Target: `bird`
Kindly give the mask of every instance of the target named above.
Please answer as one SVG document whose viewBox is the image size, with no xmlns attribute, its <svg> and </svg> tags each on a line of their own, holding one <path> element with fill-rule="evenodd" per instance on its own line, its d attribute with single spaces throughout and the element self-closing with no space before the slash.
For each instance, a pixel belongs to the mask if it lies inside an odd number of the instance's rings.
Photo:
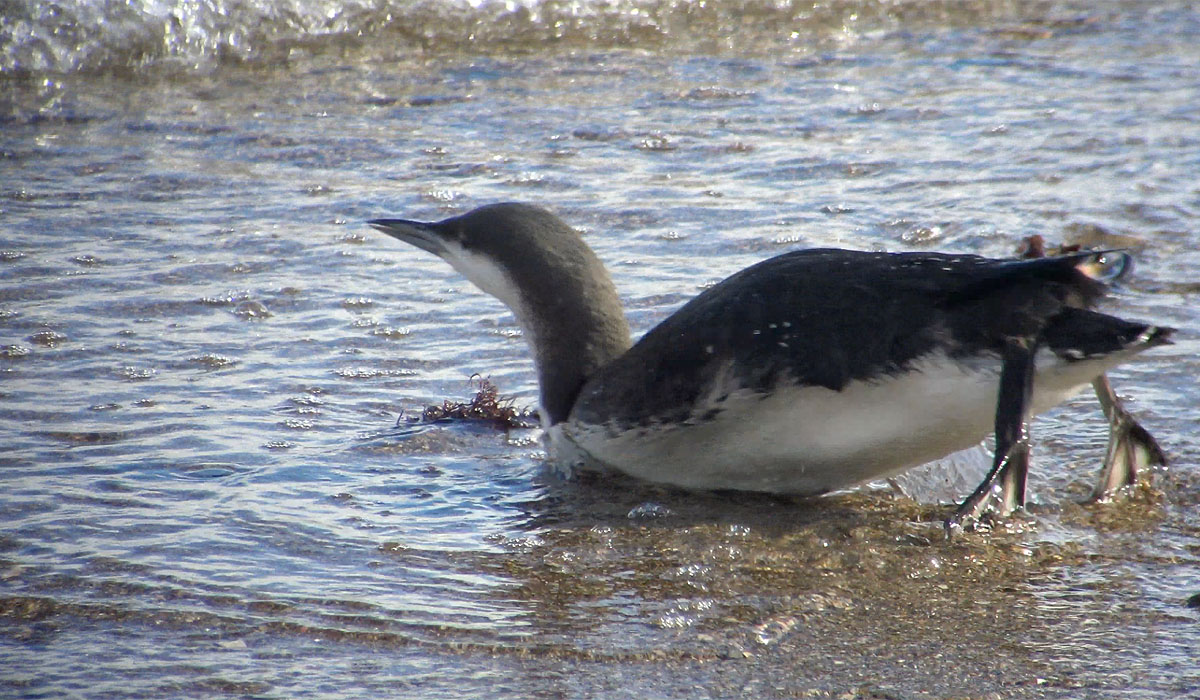
<svg viewBox="0 0 1200 700">
<path fill-rule="evenodd" d="M 921 252 L 884 253 L 829 248 L 799 249 L 758 262 L 707 288 L 634 342 L 615 286 L 606 268 L 578 231 L 543 206 L 504 201 L 434 222 L 389 218 L 369 220 L 370 227 L 436 256 L 512 311 L 531 350 L 539 385 L 538 411 L 550 454 L 563 469 L 622 473 L 642 480 L 685 490 L 738 491 L 814 496 L 893 476 L 995 436 L 994 454 L 988 475 L 945 522 L 949 531 L 979 527 L 1024 507 L 1030 449 L 1030 420 L 1093 384 L 1111 422 L 1108 462 L 1148 460 L 1149 455 L 1104 376 L 1107 370 L 1171 339 L 1175 329 L 1111 316 L 1093 310 L 1110 283 L 1129 271 L 1132 258 L 1123 250 L 1088 251 L 1031 259 L 997 259 L 968 254 Z"/>
</svg>

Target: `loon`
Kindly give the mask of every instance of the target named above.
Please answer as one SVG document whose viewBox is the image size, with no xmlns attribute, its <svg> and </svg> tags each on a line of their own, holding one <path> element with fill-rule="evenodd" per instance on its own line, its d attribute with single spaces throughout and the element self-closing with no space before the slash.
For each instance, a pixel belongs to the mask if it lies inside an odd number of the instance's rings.
<svg viewBox="0 0 1200 700">
<path fill-rule="evenodd" d="M 552 456 L 570 469 L 615 470 L 646 481 L 693 490 L 732 490 L 813 496 L 884 478 L 978 444 L 991 432 L 996 437 L 992 468 L 981 484 L 946 523 L 948 529 L 975 527 L 994 511 L 1003 516 L 1023 507 L 1030 452 L 1029 421 L 1092 383 L 1110 422 L 1110 442 L 1098 497 L 1112 492 L 1162 456 L 1152 437 L 1124 410 L 1103 373 L 1154 346 L 1169 344 L 1174 329 L 1121 319 L 1091 310 L 1108 285 L 1130 268 L 1130 257 L 1122 251 L 1081 252 L 1034 259 L 994 259 L 964 254 L 866 252 L 840 249 L 800 249 L 757 263 L 706 289 L 634 343 L 618 295 L 606 268 L 575 229 L 541 206 L 500 202 L 434 223 L 391 218 L 368 221 L 373 228 L 440 257 L 480 289 L 496 297 L 513 312 L 533 353 L 539 385 L 539 412 Z"/>
</svg>

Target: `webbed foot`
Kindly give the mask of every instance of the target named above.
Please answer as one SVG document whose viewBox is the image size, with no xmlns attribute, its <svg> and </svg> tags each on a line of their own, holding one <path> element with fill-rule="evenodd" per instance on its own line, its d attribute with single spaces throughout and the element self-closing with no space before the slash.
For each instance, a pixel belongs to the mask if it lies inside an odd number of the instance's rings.
<svg viewBox="0 0 1200 700">
<path fill-rule="evenodd" d="M 1135 485 L 1146 471 L 1155 466 L 1164 466 L 1167 461 L 1164 453 L 1153 436 L 1140 425 L 1124 408 L 1104 374 L 1093 381 L 1093 387 L 1109 422 L 1110 430 L 1108 445 L 1100 477 L 1091 497 L 1091 502 L 1109 502 L 1124 488 Z"/>
<path fill-rule="evenodd" d="M 1003 352 L 995 421 L 995 452 L 993 466 L 983 481 L 945 523 L 948 537 L 957 531 L 987 528 L 986 518 L 994 513 L 1006 517 L 1024 506 L 1027 478 L 1030 460 L 1030 443 L 1028 433 L 1028 417 L 1033 381 L 1036 344 L 1026 339 L 1012 338 L 1006 342 Z"/>
<path fill-rule="evenodd" d="M 1025 497 L 1025 486 L 1030 460 L 1030 446 L 1023 427 L 1022 437 L 1008 452 L 1007 456 L 998 456 L 991 472 L 972 494 L 965 499 L 952 516 L 944 522 L 948 536 L 957 531 L 970 531 L 990 529 L 992 518 L 1005 518 L 1024 507 Z"/>
</svg>

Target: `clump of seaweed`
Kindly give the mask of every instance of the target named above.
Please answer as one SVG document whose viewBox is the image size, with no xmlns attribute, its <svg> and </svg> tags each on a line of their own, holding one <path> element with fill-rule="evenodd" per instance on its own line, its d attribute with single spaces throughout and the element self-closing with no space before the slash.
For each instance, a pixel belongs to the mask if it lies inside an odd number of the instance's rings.
<svg viewBox="0 0 1200 700">
<path fill-rule="evenodd" d="M 489 423 L 500 429 L 531 427 L 536 424 L 536 414 L 527 408 L 516 408 L 513 404 L 514 398 L 500 396 L 498 389 L 487 377 L 473 375 L 469 382 L 478 387 L 475 395 L 469 402 L 458 402 L 446 400 L 439 406 L 435 405 L 426 407 L 421 414 L 419 422 L 433 422 L 447 420 L 463 420 Z"/>
</svg>

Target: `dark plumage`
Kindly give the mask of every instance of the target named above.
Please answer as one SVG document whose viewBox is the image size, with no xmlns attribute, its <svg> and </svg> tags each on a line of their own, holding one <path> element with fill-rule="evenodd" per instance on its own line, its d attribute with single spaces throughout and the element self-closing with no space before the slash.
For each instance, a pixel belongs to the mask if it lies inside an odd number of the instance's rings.
<svg viewBox="0 0 1200 700">
<path fill-rule="evenodd" d="M 1089 253 L 1032 260 L 995 260 L 977 256 L 924 253 L 891 254 L 815 248 L 787 253 L 751 266 L 701 293 L 649 332 L 626 353 L 613 361 L 589 382 L 575 411 L 583 420 L 617 420 L 632 426 L 654 420 L 678 420 L 687 415 L 715 368 L 729 362 L 742 386 L 765 392 L 781 381 L 840 390 L 851 380 L 869 380 L 908 371 L 913 361 L 939 349 L 956 358 L 991 352 L 999 357 L 1005 338 L 1047 339 L 1051 348 L 1069 359 L 1077 339 L 1087 346 L 1077 349 L 1089 356 L 1104 346 L 1109 353 L 1126 346 L 1149 326 L 1098 314 L 1076 314 L 1076 309 L 1092 305 L 1103 293 L 1105 285 L 1079 271 L 1078 264 L 1105 254 Z"/>
<path fill-rule="evenodd" d="M 818 494 L 883 477 L 978 443 L 989 430 L 996 435 L 996 457 L 990 474 L 951 522 L 976 522 L 991 506 L 998 485 L 1002 512 L 1022 505 L 1029 450 L 1027 420 L 1092 382 L 1113 428 L 1104 481 L 1106 493 L 1162 452 L 1120 405 L 1103 376 L 1106 369 L 1146 349 L 1169 342 L 1172 329 L 1119 319 L 1091 310 L 1109 282 L 1129 269 L 1128 255 L 1110 250 L 1027 260 L 994 260 L 977 256 L 924 253 L 889 254 L 827 249 L 794 251 L 753 265 L 698 295 L 632 345 L 619 299 L 606 270 L 576 231 L 542 208 L 512 203 L 487 206 L 434 224 L 389 218 L 369 222 L 373 227 L 442 257 L 475 284 L 510 306 L 524 330 L 538 368 L 542 422 L 558 458 L 572 466 L 619 470 L 641 478 L 691 488 L 724 488 Z"/>
</svg>

